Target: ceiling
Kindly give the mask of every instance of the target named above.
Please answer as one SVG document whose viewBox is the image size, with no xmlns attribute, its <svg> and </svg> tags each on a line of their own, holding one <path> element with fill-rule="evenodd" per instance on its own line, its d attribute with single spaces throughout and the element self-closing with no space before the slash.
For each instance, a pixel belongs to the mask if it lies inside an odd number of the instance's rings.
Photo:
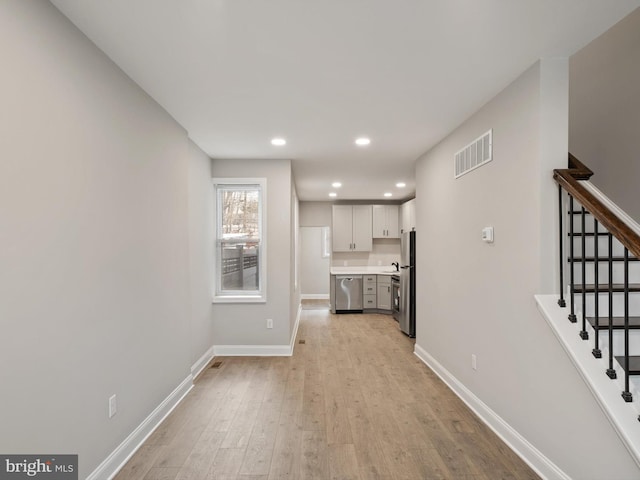
<svg viewBox="0 0 640 480">
<path fill-rule="evenodd" d="M 302 201 L 329 200 L 328 193 L 336 190 L 338 199 L 383 200 L 383 192 L 392 192 L 391 201 L 414 196 L 414 161 L 540 58 L 572 54 L 640 5 L 640 0 L 268 0 L 50 0 L 65 15 L 187 130 L 191 139 L 213 158 L 242 159 L 291 158 L 298 196 Z M 353 141 L 360 136 L 370 137 L 371 144 L 358 148 Z M 278 135 L 288 141 L 281 147 L 271 146 L 270 140 Z M 342 181 L 342 188 L 332 189 L 331 182 Z M 394 187 L 399 180 L 407 183 L 405 188 Z"/>
</svg>

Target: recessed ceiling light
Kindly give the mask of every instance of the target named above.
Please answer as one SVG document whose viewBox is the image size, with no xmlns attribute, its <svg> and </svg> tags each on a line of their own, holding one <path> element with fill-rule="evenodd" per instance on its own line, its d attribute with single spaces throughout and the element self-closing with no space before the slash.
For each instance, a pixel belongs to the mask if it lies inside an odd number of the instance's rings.
<svg viewBox="0 0 640 480">
<path fill-rule="evenodd" d="M 402 182 L 398 182 L 395 187 L 402 188 L 406 187 L 406 183 Z"/>
<path fill-rule="evenodd" d="M 336 188 L 340 188 L 342 186 L 341 182 L 333 182 L 332 185 L 332 187 Z"/>
<path fill-rule="evenodd" d="M 330 192 L 329 195 L 331 197 L 336 197 L 337 195 L 337 193 L 335 192 Z"/>
<path fill-rule="evenodd" d="M 360 146 L 365 146 L 370 144 L 370 139 L 365 137 L 360 137 L 355 140 L 355 143 Z"/>
<path fill-rule="evenodd" d="M 275 146 L 282 146 L 286 144 L 286 140 L 283 138 L 274 138 L 271 140 L 271 144 Z"/>
<path fill-rule="evenodd" d="M 387 197 L 391 197 L 392 195 L 392 193 L 391 192 L 388 192 L 384 193 L 384 196 Z"/>
</svg>

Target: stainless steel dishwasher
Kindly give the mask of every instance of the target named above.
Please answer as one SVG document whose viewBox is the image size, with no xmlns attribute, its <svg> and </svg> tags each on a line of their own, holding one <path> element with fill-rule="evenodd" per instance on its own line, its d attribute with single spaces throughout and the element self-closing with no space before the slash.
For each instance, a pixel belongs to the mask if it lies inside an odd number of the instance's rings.
<svg viewBox="0 0 640 480">
<path fill-rule="evenodd" d="M 362 312 L 363 308 L 363 298 L 362 275 L 337 275 L 335 282 L 335 308 L 337 313 L 344 312 L 350 312 L 357 311 Z"/>
</svg>

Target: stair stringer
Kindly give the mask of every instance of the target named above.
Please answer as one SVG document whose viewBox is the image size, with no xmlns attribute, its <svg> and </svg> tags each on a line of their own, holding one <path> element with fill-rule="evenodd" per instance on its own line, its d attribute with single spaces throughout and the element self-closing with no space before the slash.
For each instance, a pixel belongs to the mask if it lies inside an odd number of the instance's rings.
<svg viewBox="0 0 640 480">
<path fill-rule="evenodd" d="M 604 413 L 639 468 L 640 466 L 640 423 L 638 419 L 640 412 L 640 393 L 630 386 L 633 396 L 633 402 L 624 402 L 620 395 L 624 389 L 624 371 L 616 364 L 619 378 L 612 380 L 605 374 L 608 364 L 607 352 L 603 351 L 603 356 L 599 360 L 592 355 L 593 342 L 582 340 L 578 334 L 579 329 L 567 319 L 568 309 L 559 307 L 557 303 L 558 295 L 535 295 L 538 309 L 547 322 Z M 586 330 L 591 330 L 589 334 L 592 339 L 593 331 L 588 324 Z"/>
</svg>

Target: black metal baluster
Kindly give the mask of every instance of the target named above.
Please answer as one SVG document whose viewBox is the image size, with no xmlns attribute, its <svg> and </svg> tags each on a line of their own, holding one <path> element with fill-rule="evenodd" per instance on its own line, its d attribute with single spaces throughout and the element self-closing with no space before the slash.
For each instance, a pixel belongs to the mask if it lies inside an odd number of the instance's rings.
<svg viewBox="0 0 640 480">
<path fill-rule="evenodd" d="M 574 284 L 574 249 L 573 206 L 573 197 L 569 194 L 570 203 L 569 207 L 570 215 L 569 227 L 570 231 L 569 233 L 570 241 L 569 246 L 570 250 L 569 254 L 570 272 L 570 313 L 568 316 L 569 321 L 576 324 L 576 316 L 574 310 Z"/>
<path fill-rule="evenodd" d="M 563 308 L 566 307 L 566 303 L 564 299 L 564 269 L 563 246 L 564 241 L 563 234 L 563 220 L 564 216 L 563 209 L 563 204 L 562 187 L 558 183 L 559 226 L 559 246 L 560 290 L 560 297 L 558 301 L 558 305 Z"/>
<path fill-rule="evenodd" d="M 625 355 L 624 359 L 625 363 L 625 390 L 622 394 L 622 398 L 627 402 L 632 402 L 633 398 L 629 388 L 629 373 L 630 369 L 629 360 L 629 267 L 628 263 L 629 261 L 628 250 L 625 246 L 624 253 L 624 343 Z"/>
<path fill-rule="evenodd" d="M 594 281 L 595 295 L 594 299 L 595 321 L 595 331 L 594 338 L 595 336 L 594 347 L 592 353 L 595 358 L 601 358 L 602 354 L 599 348 L 599 290 L 599 244 L 598 227 L 599 227 L 597 219 L 594 216 Z"/>
<path fill-rule="evenodd" d="M 609 331 L 608 345 L 609 343 L 609 367 L 606 372 L 610 379 L 614 379 L 618 377 L 613 366 L 613 249 L 612 245 L 613 241 L 612 235 L 609 231 L 608 236 L 608 297 Z"/>
<path fill-rule="evenodd" d="M 581 208 L 581 230 L 582 234 L 581 241 L 581 254 L 582 260 L 581 265 L 582 287 L 582 329 L 579 334 L 582 340 L 588 340 L 589 336 L 586 330 L 586 234 L 585 217 L 586 211 L 583 205 Z"/>
</svg>

